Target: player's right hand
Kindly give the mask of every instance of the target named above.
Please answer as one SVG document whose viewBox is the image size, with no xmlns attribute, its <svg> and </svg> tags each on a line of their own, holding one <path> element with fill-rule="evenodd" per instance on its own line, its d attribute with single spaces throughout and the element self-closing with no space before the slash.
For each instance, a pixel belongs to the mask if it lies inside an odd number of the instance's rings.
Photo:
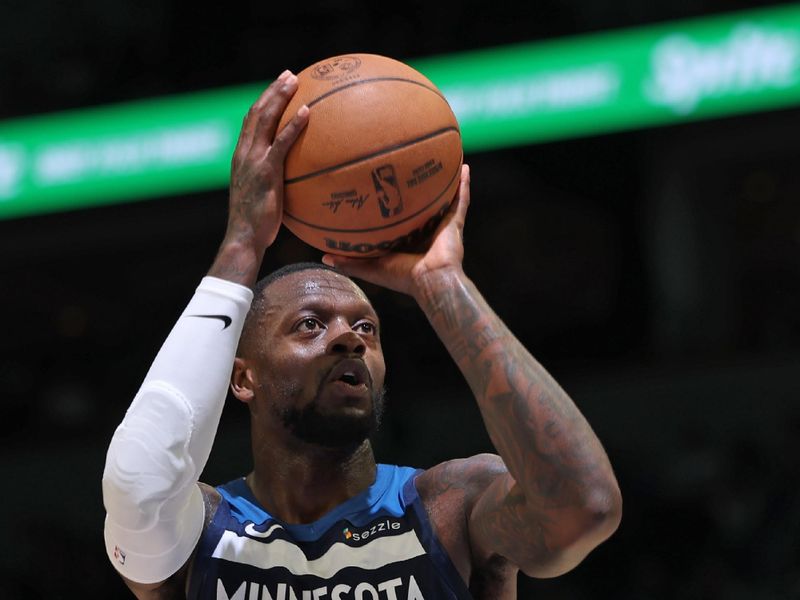
<svg viewBox="0 0 800 600">
<path fill-rule="evenodd" d="M 375 258 L 358 258 L 326 254 L 323 258 L 323 262 L 338 269 L 348 276 L 355 277 L 386 288 L 413 296 L 420 301 L 436 287 L 429 282 L 433 280 L 451 281 L 441 275 L 454 274 L 457 278 L 464 275 L 462 263 L 464 254 L 463 237 L 466 215 L 470 202 L 470 173 L 468 165 L 463 165 L 458 193 L 445 216 L 430 240 L 428 248 L 418 252 L 391 252 Z"/>
<path fill-rule="evenodd" d="M 257 252 L 262 252 L 274 242 L 281 225 L 283 206 L 284 166 L 286 154 L 308 122 L 308 107 L 304 105 L 281 131 L 277 132 L 278 123 L 289 101 L 297 88 L 297 76 L 286 70 L 266 89 L 252 106 L 244 119 L 238 142 L 233 155 L 231 174 L 228 227 L 225 240 L 237 243 L 250 242 Z"/>
</svg>

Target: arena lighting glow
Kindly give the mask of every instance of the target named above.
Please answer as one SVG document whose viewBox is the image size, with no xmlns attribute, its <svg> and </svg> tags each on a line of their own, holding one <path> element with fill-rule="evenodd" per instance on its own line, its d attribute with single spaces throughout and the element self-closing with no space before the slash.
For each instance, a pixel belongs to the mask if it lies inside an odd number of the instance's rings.
<svg viewBox="0 0 800 600">
<path fill-rule="evenodd" d="M 800 5 L 789 5 L 693 20 L 407 61 L 434 81 L 449 100 L 459 120 L 466 152 L 791 106 L 800 103 Z M 244 113 L 266 84 L 260 84 L 8 121 L 0 124 L 0 219 L 220 187 L 227 185 L 231 155 Z"/>
</svg>

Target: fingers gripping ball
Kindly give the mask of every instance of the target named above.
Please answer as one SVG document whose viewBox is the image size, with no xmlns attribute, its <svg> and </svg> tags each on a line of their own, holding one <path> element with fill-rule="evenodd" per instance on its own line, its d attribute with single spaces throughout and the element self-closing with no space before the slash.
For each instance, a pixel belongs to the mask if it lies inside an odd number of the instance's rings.
<svg viewBox="0 0 800 600">
<path fill-rule="evenodd" d="M 423 75 L 405 64 L 382 56 L 366 54 L 351 54 L 322 60 L 298 73 L 298 88 L 278 125 L 281 129 L 304 103 L 311 109 L 308 124 L 288 153 L 285 165 L 284 224 L 303 241 L 326 252 L 350 256 L 376 256 L 414 242 L 430 234 L 446 212 L 458 189 L 460 169 L 463 157 L 460 132 L 456 118 L 441 92 Z"/>
</svg>

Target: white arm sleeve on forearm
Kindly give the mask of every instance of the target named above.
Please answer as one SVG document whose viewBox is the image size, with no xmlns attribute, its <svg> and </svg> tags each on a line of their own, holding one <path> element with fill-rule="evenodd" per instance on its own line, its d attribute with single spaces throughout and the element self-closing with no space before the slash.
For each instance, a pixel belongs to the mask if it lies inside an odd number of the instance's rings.
<svg viewBox="0 0 800 600">
<path fill-rule="evenodd" d="M 188 560 L 201 534 L 204 522 L 203 500 L 197 482 L 208 458 L 224 404 L 236 349 L 253 293 L 248 288 L 217 278 L 205 277 L 163 345 L 110 444 L 103 476 L 103 494 L 107 515 L 105 526 L 106 549 L 110 559 L 119 572 L 129 579 L 141 583 L 154 583 L 166 580 Z"/>
</svg>

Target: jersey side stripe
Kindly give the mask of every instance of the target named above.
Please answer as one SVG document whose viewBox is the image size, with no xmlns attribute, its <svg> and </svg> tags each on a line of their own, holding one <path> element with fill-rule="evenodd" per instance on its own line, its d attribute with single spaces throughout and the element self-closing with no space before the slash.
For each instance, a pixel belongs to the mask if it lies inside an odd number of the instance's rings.
<svg viewBox="0 0 800 600">
<path fill-rule="evenodd" d="M 368 570 L 374 570 L 390 564 L 407 560 L 426 554 L 414 530 L 398 535 L 378 538 L 361 547 L 351 547 L 341 542 L 333 545 L 325 554 L 314 560 L 308 560 L 302 551 L 293 544 L 281 539 L 276 539 L 267 543 L 240 536 L 231 531 L 224 531 L 212 557 L 264 569 L 282 567 L 295 575 L 313 575 L 323 578 L 330 578 L 343 568 L 353 566 Z"/>
</svg>

